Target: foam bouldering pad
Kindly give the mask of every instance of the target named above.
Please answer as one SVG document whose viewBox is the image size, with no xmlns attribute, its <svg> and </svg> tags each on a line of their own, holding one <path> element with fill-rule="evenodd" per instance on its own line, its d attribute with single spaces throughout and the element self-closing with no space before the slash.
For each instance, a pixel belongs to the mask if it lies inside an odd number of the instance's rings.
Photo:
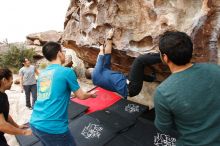
<svg viewBox="0 0 220 146">
<path fill-rule="evenodd" d="M 153 122 L 142 118 L 138 118 L 137 123 L 127 131 L 123 133 L 121 135 L 132 141 L 138 146 L 160 146 L 164 145 L 175 146 L 176 138 L 178 137 L 177 132 L 173 131 L 172 132 L 168 134 L 162 133 L 159 131 L 158 131 Z"/>
<path fill-rule="evenodd" d="M 122 135 L 119 135 L 117 136 L 106 144 L 103 146 L 137 146 L 137 144 L 131 140 Z"/>
<path fill-rule="evenodd" d="M 116 135 L 113 130 L 112 130 L 104 125 L 98 120 L 88 115 L 84 115 L 76 119 L 69 123 L 69 128 L 71 132 L 75 139 L 76 145 L 79 146 L 102 146 L 109 141 Z"/>
<path fill-rule="evenodd" d="M 69 102 L 68 111 L 68 117 L 69 121 L 70 121 L 86 112 L 86 110 L 89 108 L 86 106 L 82 105 L 70 100 Z"/>
<path fill-rule="evenodd" d="M 40 141 L 39 140 L 36 136 L 33 135 L 29 136 L 27 136 L 21 135 L 17 135 L 15 136 L 20 146 L 31 146 Z M 29 123 L 24 124 L 27 125 L 29 128 Z"/>
<path fill-rule="evenodd" d="M 142 119 L 143 118 L 151 121 L 154 122 L 155 118 L 155 109 L 154 108 L 149 110 L 148 110 L 141 114 Z"/>
<path fill-rule="evenodd" d="M 89 107 L 89 108 L 86 113 L 90 113 L 94 112 L 98 110 L 102 110 L 112 105 L 117 102 L 117 101 L 121 99 L 121 97 L 117 94 L 113 92 L 106 90 L 100 87 L 97 87 L 91 90 L 97 90 L 97 93 L 96 91 L 97 97 L 95 98 L 89 98 L 85 100 L 81 100 L 77 98 L 72 98 L 71 100 L 75 102 Z"/>
<path fill-rule="evenodd" d="M 134 124 L 135 124 L 135 122 L 130 120 L 127 120 L 127 119 L 112 111 L 107 110 L 103 110 L 101 111 L 97 111 L 90 114 L 88 114 L 92 117 L 97 119 L 106 126 L 110 128 L 115 132 L 118 133 L 123 130 L 125 130 Z"/>
<path fill-rule="evenodd" d="M 77 117 L 83 114 L 88 108 L 87 106 L 81 105 L 77 103 L 70 100 L 68 108 L 68 117 L 69 121 L 71 121 Z M 20 145 L 21 146 L 40 146 L 42 145 L 38 138 L 37 137 L 33 135 L 31 136 L 17 135 L 16 138 L 18 142 Z M 29 125 L 28 123 L 25 125 Z"/>
<path fill-rule="evenodd" d="M 143 113 L 148 110 L 148 107 L 131 101 L 123 99 L 120 100 L 111 106 L 107 108 L 107 110 L 115 112 L 121 116 L 127 119 L 128 120 L 135 120 Z"/>
<path fill-rule="evenodd" d="M 36 143 L 40 141 L 39 140 L 36 136 L 33 135 L 29 136 L 20 135 L 16 135 L 16 138 L 20 146 L 31 146 Z"/>
<path fill-rule="evenodd" d="M 40 141 L 36 143 L 31 146 L 43 146 L 43 145 Z"/>
</svg>

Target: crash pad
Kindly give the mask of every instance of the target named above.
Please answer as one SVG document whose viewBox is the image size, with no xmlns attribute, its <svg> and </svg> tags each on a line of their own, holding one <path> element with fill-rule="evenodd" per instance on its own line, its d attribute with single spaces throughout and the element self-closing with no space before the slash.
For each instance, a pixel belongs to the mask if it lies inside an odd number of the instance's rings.
<svg viewBox="0 0 220 146">
<path fill-rule="evenodd" d="M 119 133 L 124 130 L 128 129 L 131 126 L 135 124 L 135 122 L 130 120 L 128 120 L 125 118 L 121 116 L 115 112 L 107 110 L 100 110 L 102 111 L 97 111 L 90 114 L 89 115 L 94 118 L 98 120 L 106 126 L 112 129 L 114 132 Z"/>
<path fill-rule="evenodd" d="M 88 108 L 88 107 L 77 103 L 71 100 L 69 101 L 68 110 L 68 117 L 69 121 L 71 121 L 75 118 L 81 115 L 86 112 L 86 111 Z"/>
<path fill-rule="evenodd" d="M 70 122 L 69 127 L 70 130 L 75 139 L 76 145 L 79 146 L 102 146 L 109 141 L 116 135 L 113 130 L 106 126 L 101 122 L 99 120 L 92 117 L 88 115 L 84 115 Z"/>
<path fill-rule="evenodd" d="M 81 100 L 77 98 L 76 97 L 71 99 L 71 100 L 75 102 L 89 107 L 86 113 L 88 114 L 94 112 L 98 110 L 102 110 L 112 105 L 117 102 L 117 101 L 121 99 L 121 98 L 118 94 L 104 89 L 100 87 L 97 87 L 91 90 L 97 90 L 96 95 L 97 93 L 97 97 L 95 98 L 89 98 L 85 100 Z"/>
<path fill-rule="evenodd" d="M 139 104 L 128 100 L 122 99 L 120 100 L 114 104 L 107 108 L 107 110 L 112 111 L 127 119 L 128 120 L 135 120 L 143 113 L 148 110 L 148 107 L 144 105 Z"/>
</svg>

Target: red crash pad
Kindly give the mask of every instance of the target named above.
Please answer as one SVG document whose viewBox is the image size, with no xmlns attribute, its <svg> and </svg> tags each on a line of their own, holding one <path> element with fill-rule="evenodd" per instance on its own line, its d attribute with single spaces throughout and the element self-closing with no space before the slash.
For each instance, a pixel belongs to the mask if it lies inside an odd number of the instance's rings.
<svg viewBox="0 0 220 146">
<path fill-rule="evenodd" d="M 121 99 L 121 97 L 115 93 L 104 89 L 100 87 L 97 87 L 91 90 L 97 90 L 96 95 L 97 93 L 97 97 L 95 98 L 89 98 L 85 100 L 81 100 L 77 98 L 72 98 L 71 100 L 78 103 L 89 107 L 87 111 L 86 110 L 86 114 L 87 114 L 100 110 L 102 110 L 110 106 L 115 103 L 119 100 Z"/>
</svg>

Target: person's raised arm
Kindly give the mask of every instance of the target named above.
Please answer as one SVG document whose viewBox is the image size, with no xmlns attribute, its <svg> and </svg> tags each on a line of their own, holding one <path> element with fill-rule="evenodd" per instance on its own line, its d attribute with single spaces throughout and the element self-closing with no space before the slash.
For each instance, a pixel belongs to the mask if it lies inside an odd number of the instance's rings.
<svg viewBox="0 0 220 146">
<path fill-rule="evenodd" d="M 66 77 L 65 75 L 66 79 L 67 83 L 68 83 L 69 87 L 70 88 L 73 93 L 74 91 L 75 96 L 78 98 L 83 100 L 88 98 L 90 97 L 94 97 L 92 98 L 96 97 L 96 90 L 89 92 L 87 92 L 83 91 L 81 87 L 79 86 L 75 72 L 71 69 L 68 69 L 68 72 Z"/>
<path fill-rule="evenodd" d="M 111 54 L 112 50 L 112 40 L 106 40 L 105 45 L 104 51 L 106 51 L 103 53 L 107 54 Z"/>
<path fill-rule="evenodd" d="M 114 34 L 114 29 L 112 29 L 114 28 L 110 29 L 106 37 L 105 46 L 104 50 L 106 51 L 103 53 L 107 54 L 111 54 L 112 50 L 112 41 L 113 43 L 112 38 Z"/>
</svg>

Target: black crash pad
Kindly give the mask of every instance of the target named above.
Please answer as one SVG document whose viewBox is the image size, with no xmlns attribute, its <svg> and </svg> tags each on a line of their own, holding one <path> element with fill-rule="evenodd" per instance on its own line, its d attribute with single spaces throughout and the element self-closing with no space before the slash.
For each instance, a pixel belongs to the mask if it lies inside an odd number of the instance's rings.
<svg viewBox="0 0 220 146">
<path fill-rule="evenodd" d="M 143 118 L 151 121 L 154 122 L 155 118 L 155 110 L 153 107 L 153 109 L 145 111 L 146 112 L 142 113 L 140 117 L 142 117 Z"/>
<path fill-rule="evenodd" d="M 68 111 L 68 117 L 69 121 L 71 121 L 75 118 L 83 114 L 84 112 L 85 114 L 85 111 L 89 108 L 86 106 L 82 105 L 70 100 L 69 102 Z"/>
<path fill-rule="evenodd" d="M 176 132 L 174 131 L 173 131 L 169 134 L 165 134 L 158 131 L 154 125 L 154 123 L 148 120 L 142 118 L 138 118 L 137 123 L 127 131 L 121 134 L 124 138 L 125 137 L 136 144 L 136 146 L 161 146 L 165 145 L 170 146 L 175 146 L 176 139 L 178 136 Z M 124 140 L 119 138 L 115 140 L 121 141 Z M 117 145 L 112 145 L 110 141 L 109 146 L 115 146 Z M 125 141 L 122 142 L 126 143 Z M 115 143 L 117 143 L 116 141 Z"/>
<path fill-rule="evenodd" d="M 40 141 L 36 143 L 31 146 L 43 146 L 43 145 Z"/>
<path fill-rule="evenodd" d="M 20 146 L 31 146 L 38 142 L 39 142 L 39 140 L 36 136 L 32 135 L 30 136 L 16 135 L 16 138 Z"/>
<path fill-rule="evenodd" d="M 88 115 L 92 116 L 91 117 L 95 118 L 100 121 L 104 125 L 110 128 L 115 132 L 118 133 L 123 130 L 125 130 L 131 126 L 135 124 L 135 122 L 130 120 L 128 120 L 125 118 L 121 116 L 117 113 L 109 110 L 100 110 L 102 111 L 97 111 Z"/>
<path fill-rule="evenodd" d="M 33 135 L 29 136 L 20 135 L 16 135 L 16 138 L 20 146 L 31 146 L 40 141 L 39 140 L 36 136 Z M 25 123 L 27 124 L 23 124 L 29 127 L 29 123 Z"/>
<path fill-rule="evenodd" d="M 137 146 L 137 144 L 130 139 L 129 139 L 122 135 L 120 135 L 116 136 L 116 137 L 106 144 L 103 146 Z"/>
<path fill-rule="evenodd" d="M 115 112 L 121 116 L 125 118 L 130 121 L 134 121 L 143 113 L 148 110 L 148 107 L 131 101 L 123 99 L 120 100 L 113 105 L 108 108 L 107 109 L 107 110 Z"/>
<path fill-rule="evenodd" d="M 104 125 L 98 120 L 88 115 L 84 115 L 72 121 L 69 125 L 70 130 L 75 139 L 76 143 L 77 146 L 102 146 L 113 138 L 115 135 L 114 131 L 113 131 Z"/>
</svg>

